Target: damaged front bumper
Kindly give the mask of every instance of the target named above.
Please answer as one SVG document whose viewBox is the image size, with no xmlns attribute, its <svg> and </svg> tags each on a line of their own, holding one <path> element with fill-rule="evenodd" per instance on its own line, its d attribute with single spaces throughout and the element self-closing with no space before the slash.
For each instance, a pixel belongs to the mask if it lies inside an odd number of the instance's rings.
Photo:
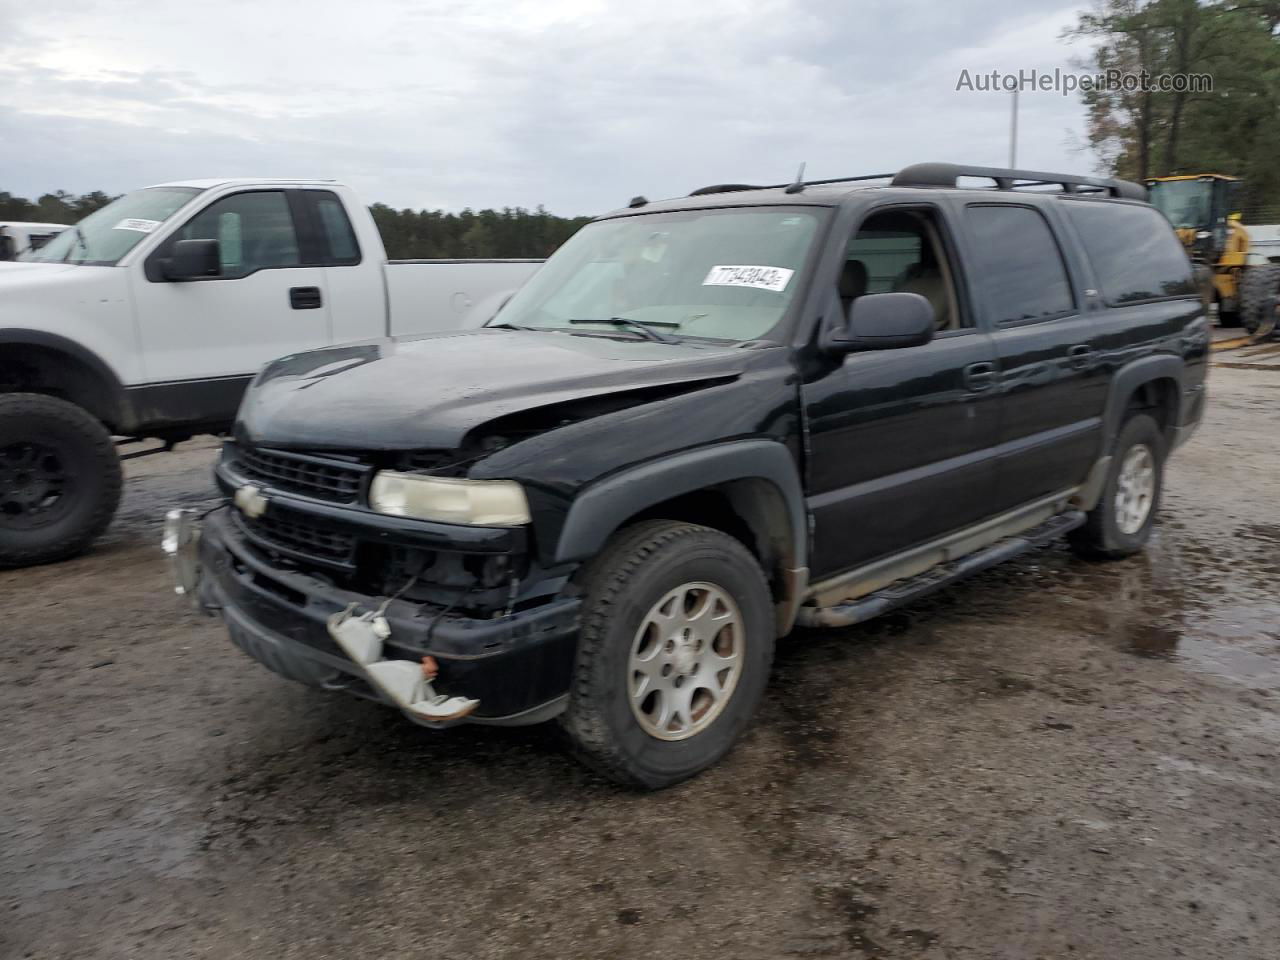
<svg viewBox="0 0 1280 960">
<path fill-rule="evenodd" d="M 514 725 L 538 723 L 561 713 L 566 703 L 575 652 L 580 602 L 576 597 L 557 597 L 531 607 L 486 619 L 454 615 L 445 607 L 367 595 L 342 589 L 315 576 L 274 566 L 258 553 L 231 519 L 231 506 L 225 506 L 209 513 L 197 531 L 190 516 L 175 511 L 166 518 L 165 547 L 173 559 L 180 593 L 192 595 L 201 610 L 221 615 L 232 633 L 248 640 L 258 649 L 293 658 L 302 657 L 334 672 L 326 686 L 394 705 L 416 723 L 437 728 L 460 722 Z M 376 663 L 405 662 L 424 671 L 425 689 L 402 667 L 369 667 Z M 376 620 L 381 620 L 378 657 L 362 652 Z M 459 699 L 479 701 L 465 710 L 454 701 Z"/>
</svg>

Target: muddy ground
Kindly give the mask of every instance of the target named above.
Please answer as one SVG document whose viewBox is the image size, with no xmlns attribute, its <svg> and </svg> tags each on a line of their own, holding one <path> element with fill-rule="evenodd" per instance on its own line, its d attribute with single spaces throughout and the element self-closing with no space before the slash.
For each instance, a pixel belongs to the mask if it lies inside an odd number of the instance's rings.
<svg viewBox="0 0 1280 960">
<path fill-rule="evenodd" d="M 1265 958 L 1280 952 L 1280 372 L 1217 368 L 1207 425 L 1172 461 L 1163 521 L 1146 556 L 1097 566 L 1054 547 L 965 583 L 909 611 L 843 632 L 797 634 L 780 646 L 774 681 L 758 722 L 728 760 L 693 782 L 652 796 L 621 791 L 579 768 L 562 750 L 555 729 L 422 731 L 385 708 L 283 682 L 230 647 L 218 623 L 187 612 L 171 592 L 156 541 L 163 508 L 209 500 L 212 441 L 131 464 L 123 516 L 93 553 L 60 566 L 0 574 L 0 958 L 448 958 L 835 957 L 1006 958 Z"/>
</svg>

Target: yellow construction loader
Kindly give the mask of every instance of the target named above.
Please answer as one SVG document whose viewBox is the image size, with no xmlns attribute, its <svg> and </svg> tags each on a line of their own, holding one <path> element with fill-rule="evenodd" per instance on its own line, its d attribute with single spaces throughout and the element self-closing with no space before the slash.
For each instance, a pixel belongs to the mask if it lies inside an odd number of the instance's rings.
<svg viewBox="0 0 1280 960">
<path fill-rule="evenodd" d="M 1212 272 L 1213 300 L 1217 305 L 1220 326 L 1243 326 L 1256 340 L 1266 337 L 1275 331 L 1277 305 L 1280 294 L 1280 265 L 1251 250 L 1249 233 L 1241 223 L 1238 201 L 1242 180 L 1217 173 L 1159 177 L 1146 180 L 1151 202 L 1171 221 L 1193 261 Z"/>
</svg>

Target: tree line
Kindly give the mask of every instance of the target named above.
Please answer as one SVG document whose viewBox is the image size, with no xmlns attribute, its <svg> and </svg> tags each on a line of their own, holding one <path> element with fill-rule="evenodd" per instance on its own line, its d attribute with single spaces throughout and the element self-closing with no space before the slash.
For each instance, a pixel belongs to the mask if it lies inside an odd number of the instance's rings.
<svg viewBox="0 0 1280 960">
<path fill-rule="evenodd" d="M 549 213 L 540 206 L 532 210 L 517 208 L 466 210 L 456 213 L 433 210 L 395 209 L 377 202 L 370 207 L 390 259 L 487 258 L 545 258 L 588 221 L 588 217 L 564 218 Z M 78 196 L 61 190 L 41 196 L 34 201 L 0 191 L 0 221 L 29 221 L 72 224 L 115 199 L 99 190 Z"/>
<path fill-rule="evenodd" d="M 1092 40 L 1098 45 L 1081 66 L 1096 74 L 1112 70 L 1131 75 L 1209 74 L 1213 90 L 1093 89 L 1082 94 L 1088 113 L 1087 138 L 1106 172 L 1138 182 L 1152 176 L 1216 172 L 1245 179 L 1242 201 L 1246 222 L 1278 222 L 1280 211 L 1280 0 L 1099 0 L 1094 9 L 1081 15 L 1066 37 Z"/>
</svg>

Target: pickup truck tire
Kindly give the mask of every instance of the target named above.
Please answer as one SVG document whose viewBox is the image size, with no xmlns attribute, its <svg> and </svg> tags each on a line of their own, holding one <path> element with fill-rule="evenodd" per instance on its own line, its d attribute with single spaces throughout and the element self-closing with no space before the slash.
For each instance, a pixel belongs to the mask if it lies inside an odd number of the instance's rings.
<svg viewBox="0 0 1280 960">
<path fill-rule="evenodd" d="M 121 498 L 122 470 L 110 435 L 102 424 L 82 408 L 58 398 L 38 394 L 18 393 L 0 395 L 0 569 L 59 561 L 80 553 L 109 525 Z"/>
<path fill-rule="evenodd" d="M 579 578 L 585 590 L 575 671 L 567 708 L 560 721 L 583 762 L 621 784 L 648 789 L 663 788 L 697 774 L 724 756 L 743 732 L 762 699 L 773 657 L 775 630 L 771 593 L 759 564 L 741 542 L 720 531 L 689 523 L 661 520 L 641 522 L 615 535 Z M 650 664 L 653 692 L 648 699 L 633 695 L 640 687 L 639 659 Z M 687 717 L 674 713 L 666 728 L 660 725 L 666 709 L 688 711 Z M 723 690 L 723 698 L 715 694 L 708 682 Z"/>
<path fill-rule="evenodd" d="M 1113 448 L 1111 465 L 1101 497 L 1084 524 L 1068 534 L 1069 542 L 1078 554 L 1095 559 L 1113 559 L 1128 556 L 1141 550 L 1149 538 L 1159 507 L 1166 453 L 1164 436 L 1153 418 L 1140 413 L 1132 416 L 1122 425 Z"/>
</svg>

